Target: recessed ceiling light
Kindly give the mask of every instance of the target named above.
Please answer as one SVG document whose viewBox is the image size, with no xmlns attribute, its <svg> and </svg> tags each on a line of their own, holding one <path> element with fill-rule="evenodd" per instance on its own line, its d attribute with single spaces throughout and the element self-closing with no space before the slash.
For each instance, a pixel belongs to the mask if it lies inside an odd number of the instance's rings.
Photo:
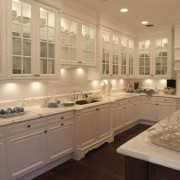
<svg viewBox="0 0 180 180">
<path fill-rule="evenodd" d="M 123 8 L 119 11 L 124 12 L 128 12 L 128 9 L 127 8 Z"/>
<path fill-rule="evenodd" d="M 148 21 L 142 21 L 143 26 L 144 25 L 148 24 Z"/>
</svg>

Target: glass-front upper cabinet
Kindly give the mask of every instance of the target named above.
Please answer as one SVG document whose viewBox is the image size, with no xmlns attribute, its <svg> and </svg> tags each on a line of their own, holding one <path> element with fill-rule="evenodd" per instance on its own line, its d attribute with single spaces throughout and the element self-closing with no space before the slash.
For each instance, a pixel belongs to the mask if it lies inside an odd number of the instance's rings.
<svg viewBox="0 0 180 180">
<path fill-rule="evenodd" d="M 56 34 L 57 30 L 56 21 L 56 11 L 52 10 L 50 7 L 44 6 L 41 5 L 39 9 L 40 13 L 39 12 L 40 18 L 40 29 L 39 27 L 40 35 L 40 73 L 41 75 L 45 74 L 51 75 L 55 74 L 56 60 Z"/>
<path fill-rule="evenodd" d="M 118 75 L 119 73 L 119 60 L 120 62 L 119 58 L 120 60 L 119 55 L 119 37 L 117 35 L 113 34 L 112 37 L 112 75 L 115 76 L 113 75 Z"/>
<path fill-rule="evenodd" d="M 32 0 L 8 0 L 8 11 L 10 11 L 8 18 L 9 19 L 8 24 L 8 44 L 7 48 L 9 53 L 8 62 L 8 78 L 28 78 L 37 77 L 41 78 L 48 77 L 55 77 L 55 74 L 57 74 L 57 66 L 58 68 L 57 60 L 58 60 L 56 47 L 58 42 L 57 25 L 57 18 L 58 10 Z"/>
<path fill-rule="evenodd" d="M 14 74 L 31 74 L 32 72 L 32 65 L 31 67 L 32 59 L 32 5 L 29 3 L 25 1 L 12 0 L 11 19 L 11 28 L 12 36 L 11 34 L 12 42 L 12 62 L 11 73 Z"/>
<path fill-rule="evenodd" d="M 138 48 L 139 69 L 139 75 L 146 75 L 146 76 L 150 75 L 151 72 L 149 71 L 151 70 L 150 67 L 151 64 L 150 61 L 151 48 L 150 50 L 151 41 L 149 40 L 141 40 L 143 41 L 139 41 Z"/>
<path fill-rule="evenodd" d="M 160 39 L 155 39 L 155 73 L 153 74 L 158 75 L 167 75 L 168 71 L 168 38 L 158 38 Z"/>
<path fill-rule="evenodd" d="M 80 46 L 81 44 L 80 53 L 80 61 L 77 62 L 82 63 L 89 65 L 95 65 L 96 51 L 95 52 L 96 44 L 96 30 L 95 26 L 84 23 L 82 23 L 81 26 L 81 33 Z"/>
<path fill-rule="evenodd" d="M 128 47 L 128 43 L 127 38 L 123 37 L 121 37 L 121 75 L 127 75 L 127 59 Z"/>
<path fill-rule="evenodd" d="M 6 24 L 6 1 L 2 0 L 0 0 L 0 79 L 3 79 L 5 76 L 6 71 L 5 73 L 6 66 L 5 64 L 6 56 L 6 28 L 5 30 Z"/>
<path fill-rule="evenodd" d="M 69 19 L 70 18 L 61 18 L 61 59 L 62 63 L 76 63 L 77 61 L 77 57 L 78 33 L 78 25 L 77 21 Z"/>
<path fill-rule="evenodd" d="M 128 42 L 129 48 L 129 54 L 128 52 L 129 58 L 129 75 L 132 76 L 134 75 L 134 41 L 133 40 L 129 40 Z"/>
<path fill-rule="evenodd" d="M 110 73 L 110 32 L 106 31 L 103 31 L 102 34 L 102 75 L 109 75 Z"/>
</svg>

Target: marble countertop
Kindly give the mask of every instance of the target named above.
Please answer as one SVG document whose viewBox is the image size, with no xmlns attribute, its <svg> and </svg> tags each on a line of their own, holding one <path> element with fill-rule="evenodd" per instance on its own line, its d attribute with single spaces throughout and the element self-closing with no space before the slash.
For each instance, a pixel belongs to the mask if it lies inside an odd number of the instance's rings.
<svg viewBox="0 0 180 180">
<path fill-rule="evenodd" d="M 180 152 L 173 150 L 157 145 L 153 144 L 151 141 L 148 137 L 149 134 L 147 130 L 127 142 L 119 147 L 117 150 L 117 152 L 121 154 L 139 159 L 146 161 L 163 166 L 178 170 L 180 171 Z M 158 123 L 153 126 L 153 127 L 157 129 L 160 129 L 160 127 Z"/>
<path fill-rule="evenodd" d="M 91 107 L 104 104 L 107 103 L 111 103 L 120 100 L 133 97 L 140 96 L 144 95 L 145 94 L 131 93 L 118 93 L 108 96 L 104 97 L 102 101 L 99 102 L 82 105 L 77 105 L 70 107 L 62 107 L 64 106 L 57 108 L 42 108 L 39 106 L 33 107 L 29 107 L 25 108 L 25 113 L 21 115 L 12 116 L 8 117 L 0 117 L 0 126 L 2 126 L 6 125 L 23 121 L 37 118 L 55 114 L 69 111 L 74 110 L 81 110 L 85 108 Z M 154 95 L 152 96 L 156 96 L 171 97 L 178 98 L 178 96 L 160 95 Z"/>
</svg>

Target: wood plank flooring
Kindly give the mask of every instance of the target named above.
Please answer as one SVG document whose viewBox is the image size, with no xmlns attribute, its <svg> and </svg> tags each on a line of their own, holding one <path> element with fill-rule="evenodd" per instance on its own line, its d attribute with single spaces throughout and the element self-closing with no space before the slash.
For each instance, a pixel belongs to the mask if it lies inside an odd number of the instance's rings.
<svg viewBox="0 0 180 180">
<path fill-rule="evenodd" d="M 116 136 L 114 142 L 110 143 L 111 144 L 106 144 L 90 152 L 86 155 L 86 157 L 79 161 L 71 160 L 70 160 L 39 176 L 33 179 L 36 180 L 125 180 L 124 174 L 125 174 L 124 156 L 117 153 L 116 150 L 118 147 L 124 143 L 150 127 L 151 126 L 139 124 L 128 130 Z"/>
</svg>

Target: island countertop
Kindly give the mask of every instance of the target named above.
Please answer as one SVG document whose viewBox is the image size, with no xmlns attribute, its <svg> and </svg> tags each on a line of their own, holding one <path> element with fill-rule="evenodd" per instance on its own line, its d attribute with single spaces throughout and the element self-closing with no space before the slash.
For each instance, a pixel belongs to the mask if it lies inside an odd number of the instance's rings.
<svg viewBox="0 0 180 180">
<path fill-rule="evenodd" d="M 147 130 L 142 133 L 138 135 L 119 147 L 117 150 L 118 153 L 135 158 L 149 162 L 163 166 L 180 171 L 180 152 L 173 150 L 157 145 L 153 144 L 149 138 L 148 137 L 149 134 Z M 159 130 L 160 126 L 158 123 L 153 126 L 153 127 Z"/>
</svg>

